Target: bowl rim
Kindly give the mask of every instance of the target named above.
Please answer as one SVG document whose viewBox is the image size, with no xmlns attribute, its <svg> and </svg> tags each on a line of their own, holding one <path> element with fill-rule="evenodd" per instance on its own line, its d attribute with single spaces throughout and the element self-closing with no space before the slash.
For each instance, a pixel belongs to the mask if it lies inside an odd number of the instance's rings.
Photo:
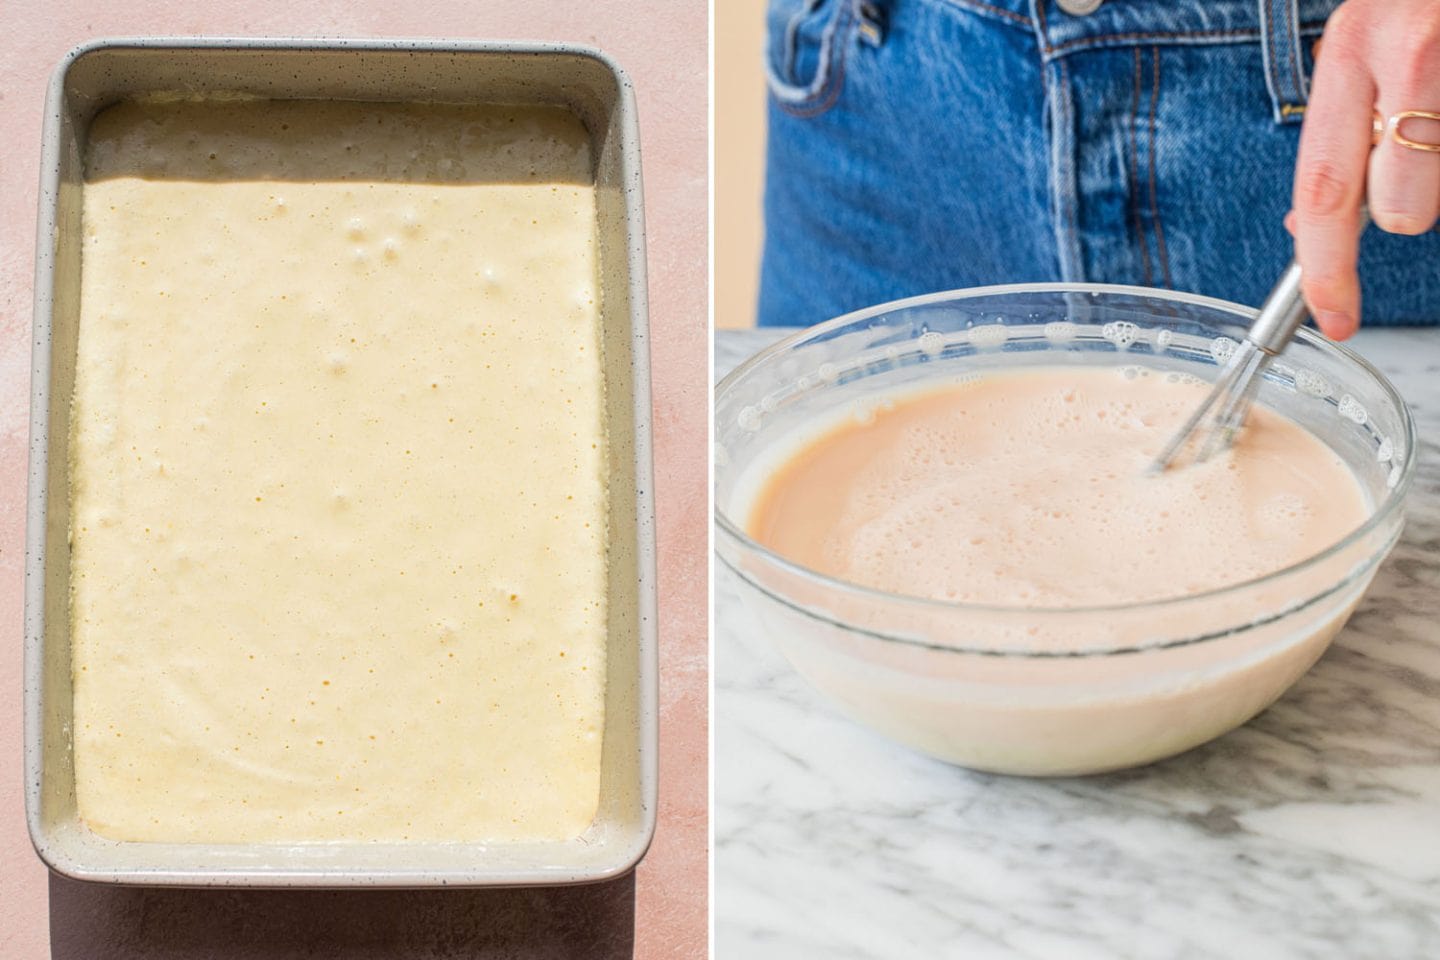
<svg viewBox="0 0 1440 960">
<path fill-rule="evenodd" d="M 815 570 L 784 557 L 753 539 L 714 501 L 713 518 L 719 532 L 737 542 L 740 547 L 793 576 L 831 590 L 909 608 L 937 613 L 1014 616 L 1097 615 L 1169 609 L 1273 583 L 1324 563 L 1371 534 L 1400 509 L 1412 482 L 1417 460 L 1415 423 L 1410 409 L 1388 378 L 1357 352 L 1306 327 L 1300 327 L 1295 337 L 1352 365 L 1373 379 L 1400 414 L 1403 440 L 1400 477 L 1365 521 L 1330 546 L 1301 560 L 1261 576 L 1195 593 L 1114 604 L 1062 606 L 1023 606 L 952 601 L 895 593 L 850 582 Z M 869 306 L 799 330 L 749 357 L 717 382 L 713 394 L 717 412 L 721 397 L 754 369 L 805 340 L 872 317 L 946 301 L 962 301 L 1002 295 L 1046 293 L 1083 293 L 1137 296 L 1206 307 L 1236 315 L 1237 319 L 1254 319 L 1259 310 L 1235 302 L 1186 292 L 1123 284 L 1048 282 L 1003 284 L 940 291 Z M 1086 650 L 1086 654 L 1127 653 L 1153 648 L 1155 644 L 1134 644 Z M 862 632 L 873 637 L 911 643 L 911 639 L 867 629 Z M 1226 632 L 1192 639 L 1201 642 L 1230 634 Z M 946 648 L 966 653 L 966 647 Z M 1185 642 L 1173 640 L 1167 647 Z M 1395 536 L 1386 540 L 1393 547 Z"/>
</svg>

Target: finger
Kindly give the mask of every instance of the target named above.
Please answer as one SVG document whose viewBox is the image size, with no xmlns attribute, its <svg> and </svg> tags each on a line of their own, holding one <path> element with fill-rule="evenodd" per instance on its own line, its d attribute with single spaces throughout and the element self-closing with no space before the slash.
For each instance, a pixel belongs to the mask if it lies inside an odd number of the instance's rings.
<svg viewBox="0 0 1440 960">
<path fill-rule="evenodd" d="M 1379 145 L 1372 154 L 1368 187 L 1371 216 L 1379 227 L 1392 233 L 1419 234 L 1432 228 L 1440 211 L 1440 154 L 1407 147 L 1397 140 L 1395 134 L 1422 143 L 1440 144 L 1440 121 L 1424 118 L 1408 118 L 1397 127 L 1391 120 Z M 1407 109 L 1440 112 L 1440 23 L 1428 25 L 1408 23 L 1405 32 L 1381 44 L 1390 53 L 1379 60 L 1382 65 L 1377 72 L 1379 110 L 1387 118 Z"/>
<path fill-rule="evenodd" d="M 1294 238 L 1296 234 L 1296 215 L 1293 209 L 1285 215 L 1283 223 L 1285 228 L 1290 235 Z"/>
<path fill-rule="evenodd" d="M 1375 86 L 1365 62 L 1366 32 L 1350 24 L 1345 5 L 1327 23 L 1324 55 L 1316 64 L 1314 81 L 1302 132 L 1294 186 L 1296 257 L 1303 269 L 1303 292 L 1318 325 L 1330 337 L 1343 340 L 1357 329 L 1360 312 L 1360 290 L 1355 266 L 1358 252 L 1359 210 L 1364 197 L 1367 160 L 1370 149 Z"/>
</svg>

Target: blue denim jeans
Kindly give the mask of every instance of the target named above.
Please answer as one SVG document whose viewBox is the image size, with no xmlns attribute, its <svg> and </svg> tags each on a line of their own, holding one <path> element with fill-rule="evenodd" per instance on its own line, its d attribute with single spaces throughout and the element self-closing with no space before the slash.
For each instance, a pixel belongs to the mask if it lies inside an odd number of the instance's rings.
<svg viewBox="0 0 1440 960">
<path fill-rule="evenodd" d="M 1069 15 L 1053 0 L 770 0 L 767 60 L 770 95 L 765 247 L 758 315 L 761 324 L 808 325 L 873 303 L 939 290 L 1005 282 L 1082 281 L 1139 284 L 1191 291 L 1258 306 L 1291 257 L 1293 243 L 1283 227 L 1312 63 L 1310 48 L 1338 0 L 1106 0 L 1090 14 Z M 1361 244 L 1365 324 L 1440 322 L 1440 233 L 1401 238 L 1370 228 Z"/>
</svg>

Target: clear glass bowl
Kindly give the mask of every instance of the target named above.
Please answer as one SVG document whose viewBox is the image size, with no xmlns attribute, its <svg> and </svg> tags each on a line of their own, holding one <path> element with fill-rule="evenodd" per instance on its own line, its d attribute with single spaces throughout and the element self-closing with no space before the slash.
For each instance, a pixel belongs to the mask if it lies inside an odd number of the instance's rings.
<svg viewBox="0 0 1440 960">
<path fill-rule="evenodd" d="M 1403 500 L 1414 470 L 1414 428 L 1408 409 L 1389 382 L 1357 354 L 1304 329 L 1267 374 L 1258 399 L 1309 429 L 1346 461 L 1374 505 L 1367 522 L 1324 552 L 1268 576 L 1205 593 L 1155 602 L 1046 610 L 940 602 L 880 592 L 827 577 L 774 554 L 746 535 L 748 514 L 767 477 L 817 425 L 850 416 L 882 395 L 983 372 L 1028 367 L 1137 365 L 1214 380 L 1217 365 L 1255 316 L 1250 308 L 1187 294 L 1120 286 L 1047 284 L 1007 286 L 936 294 L 873 307 L 807 329 L 758 354 L 719 382 L 715 408 L 716 548 L 720 561 L 737 576 L 750 627 L 771 639 L 800 673 L 854 718 L 911 747 L 966 767 L 1032 776 L 1092 773 L 1147 763 L 1191 748 L 1242 724 L 1270 705 L 1316 661 L 1348 618 L 1401 532 Z"/>
</svg>

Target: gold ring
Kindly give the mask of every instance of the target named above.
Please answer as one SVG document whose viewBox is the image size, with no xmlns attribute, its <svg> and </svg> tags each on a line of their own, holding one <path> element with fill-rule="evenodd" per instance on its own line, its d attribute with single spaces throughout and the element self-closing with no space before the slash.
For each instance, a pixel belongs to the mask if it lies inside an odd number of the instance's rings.
<svg viewBox="0 0 1440 960">
<path fill-rule="evenodd" d="M 1378 109 L 1372 110 L 1372 146 L 1378 145 L 1383 138 L 1386 127 L 1385 121 Z"/>
<path fill-rule="evenodd" d="M 1391 139 L 1401 146 L 1409 149 L 1428 152 L 1440 153 L 1440 142 L 1428 142 L 1414 140 L 1404 136 L 1401 132 L 1401 127 L 1406 120 L 1415 119 L 1426 119 L 1434 121 L 1440 121 L 1440 113 L 1410 110 L 1398 112 L 1390 116 L 1387 125 Z"/>
</svg>

